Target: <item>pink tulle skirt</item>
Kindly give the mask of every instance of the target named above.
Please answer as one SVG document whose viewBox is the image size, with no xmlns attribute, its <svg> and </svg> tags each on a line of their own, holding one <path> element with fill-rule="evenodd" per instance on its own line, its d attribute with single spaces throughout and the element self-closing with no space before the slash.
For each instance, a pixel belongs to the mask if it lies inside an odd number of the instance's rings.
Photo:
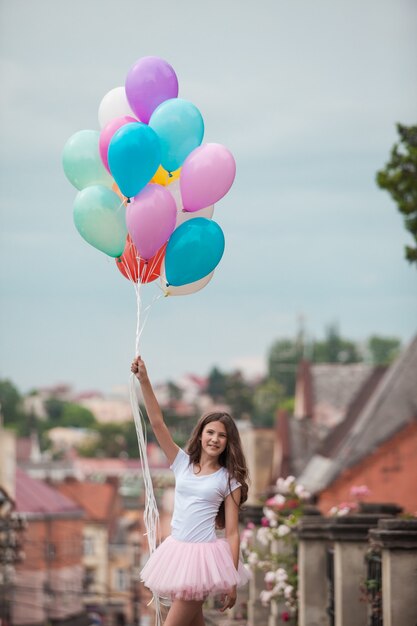
<svg viewBox="0 0 417 626">
<path fill-rule="evenodd" d="M 242 586 L 249 580 L 250 574 L 240 561 L 238 572 L 234 565 L 230 547 L 226 539 L 218 539 L 213 542 L 199 543 L 181 542 L 169 535 L 150 557 L 141 573 L 141 578 L 145 585 L 158 595 L 163 598 L 190 600 L 203 600 L 209 595 L 225 593 L 235 585 Z"/>
</svg>

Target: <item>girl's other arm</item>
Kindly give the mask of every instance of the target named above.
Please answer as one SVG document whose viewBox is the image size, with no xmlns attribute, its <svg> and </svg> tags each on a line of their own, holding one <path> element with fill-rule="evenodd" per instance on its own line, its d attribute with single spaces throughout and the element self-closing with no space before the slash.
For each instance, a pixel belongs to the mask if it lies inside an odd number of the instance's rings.
<svg viewBox="0 0 417 626">
<path fill-rule="evenodd" d="M 225 500 L 225 535 L 231 549 L 233 560 L 236 570 L 238 569 L 240 550 L 240 545 L 238 523 L 239 506 L 236 503 L 240 502 L 241 491 L 240 486 L 227 496 Z M 235 585 L 226 596 L 224 603 L 221 609 L 222 612 L 228 608 L 232 608 L 236 601 L 237 590 Z"/>
<path fill-rule="evenodd" d="M 179 448 L 173 440 L 170 432 L 164 421 L 162 412 L 153 390 L 151 383 L 148 376 L 145 364 L 140 356 L 135 358 L 132 364 L 131 369 L 140 383 L 146 410 L 154 433 L 162 450 L 166 456 L 170 466 L 177 455 Z"/>
<path fill-rule="evenodd" d="M 241 492 L 240 486 L 225 498 L 225 535 L 231 549 L 235 568 L 238 569 L 239 557 L 239 549 L 240 545 L 239 536 L 238 522 L 239 508 L 237 504 L 240 500 Z"/>
</svg>

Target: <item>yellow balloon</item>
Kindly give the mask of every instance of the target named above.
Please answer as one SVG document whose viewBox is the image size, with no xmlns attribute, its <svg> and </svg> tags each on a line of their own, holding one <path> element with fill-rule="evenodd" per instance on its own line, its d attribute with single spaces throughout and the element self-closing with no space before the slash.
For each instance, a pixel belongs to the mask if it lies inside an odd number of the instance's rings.
<svg viewBox="0 0 417 626">
<path fill-rule="evenodd" d="M 169 185 L 175 181 L 176 180 L 180 178 L 181 168 L 179 168 L 173 172 L 171 172 L 171 176 L 168 176 L 168 182 L 167 184 Z"/>
<path fill-rule="evenodd" d="M 179 168 L 175 171 L 170 174 L 160 165 L 153 178 L 149 182 L 158 184 L 163 186 L 167 186 L 179 178 L 181 170 L 181 168 Z"/>
</svg>

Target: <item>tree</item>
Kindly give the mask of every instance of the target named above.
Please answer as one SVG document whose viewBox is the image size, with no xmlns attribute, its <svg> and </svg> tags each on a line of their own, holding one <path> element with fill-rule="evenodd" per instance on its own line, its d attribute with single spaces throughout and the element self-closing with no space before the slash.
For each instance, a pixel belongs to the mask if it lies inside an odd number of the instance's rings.
<svg viewBox="0 0 417 626">
<path fill-rule="evenodd" d="M 10 380 L 0 380 L 0 396 L 1 412 L 3 416 L 5 424 L 12 424 L 21 418 L 23 412 L 22 405 L 22 398 L 18 390 Z"/>
<path fill-rule="evenodd" d="M 60 416 L 59 425 L 63 427 L 71 427 L 88 428 L 94 426 L 96 423 L 96 419 L 90 410 L 79 405 L 67 402 L 64 405 L 61 417 Z"/>
<path fill-rule="evenodd" d="M 4 425 L 11 428 L 16 431 L 19 436 L 28 436 L 34 426 L 35 419 L 33 415 L 28 415 L 25 411 L 23 405 L 23 399 L 18 390 L 12 382 L 8 380 L 0 380 L 0 411 L 3 417 Z"/>
<path fill-rule="evenodd" d="M 276 411 L 284 397 L 284 388 L 275 379 L 269 378 L 256 387 L 254 394 L 254 404 L 253 421 L 256 426 L 272 427 L 274 423 Z"/>
<path fill-rule="evenodd" d="M 213 367 L 209 374 L 207 384 L 207 393 L 215 402 L 224 399 L 226 391 L 227 376 L 223 373 L 216 367 Z"/>
<path fill-rule="evenodd" d="M 51 398 L 46 399 L 44 403 L 44 407 L 47 415 L 48 421 L 55 423 L 59 423 L 63 414 L 66 402 L 58 398 L 54 397 L 49 397 Z"/>
<path fill-rule="evenodd" d="M 417 243 L 417 126 L 405 126 L 397 123 L 397 129 L 400 139 L 392 148 L 390 159 L 383 170 L 377 171 L 376 180 L 379 187 L 388 191 L 397 205 L 399 210 L 404 216 L 405 226 L 412 236 L 415 244 Z M 417 263 L 417 246 L 405 246 L 405 257 L 411 263 Z"/>
<path fill-rule="evenodd" d="M 237 371 L 227 376 L 226 380 L 225 401 L 230 406 L 232 415 L 236 419 L 240 419 L 247 415 L 251 416 L 253 409 L 253 390 L 245 381 L 241 372 Z"/>
<path fill-rule="evenodd" d="M 95 457 L 99 456 L 110 457 L 118 457 L 122 452 L 126 452 L 126 433 L 124 424 L 114 423 L 100 423 L 95 425 L 94 430 L 99 434 L 99 440 L 80 446 L 78 450 L 82 456 L 90 456 Z"/>
<path fill-rule="evenodd" d="M 360 362 L 362 358 L 354 342 L 341 338 L 337 325 L 333 324 L 328 326 L 326 330 L 326 336 L 324 341 L 320 342 L 314 342 L 313 347 L 313 355 L 312 360 L 316 363 L 351 363 Z"/>
<path fill-rule="evenodd" d="M 298 341 L 289 339 L 278 339 L 272 346 L 269 351 L 268 358 L 268 363 L 269 377 L 273 379 L 280 384 L 283 388 L 285 396 L 290 396 L 294 395 L 295 389 L 296 375 L 299 361 L 302 359 L 304 349 L 302 343 Z"/>
<path fill-rule="evenodd" d="M 371 354 L 372 362 L 375 365 L 387 365 L 393 362 L 398 356 L 400 351 L 401 343 L 399 339 L 394 337 L 390 338 L 375 336 L 371 336 L 368 341 L 368 348 Z"/>
</svg>

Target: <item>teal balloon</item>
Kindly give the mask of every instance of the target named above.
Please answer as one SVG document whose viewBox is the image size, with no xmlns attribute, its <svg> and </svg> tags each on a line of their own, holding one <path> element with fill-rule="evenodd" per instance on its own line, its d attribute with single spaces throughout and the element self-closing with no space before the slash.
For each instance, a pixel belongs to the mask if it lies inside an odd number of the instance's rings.
<svg viewBox="0 0 417 626">
<path fill-rule="evenodd" d="M 66 143 L 63 150 L 62 161 L 64 171 L 67 178 L 77 189 L 81 190 L 92 185 L 102 185 L 111 188 L 114 181 L 102 163 L 99 152 L 99 142 L 100 132 L 92 130 L 81 130 L 70 137 Z"/>
<path fill-rule="evenodd" d="M 73 214 L 75 226 L 80 234 L 89 244 L 112 257 L 120 257 L 123 253 L 127 235 L 125 216 L 125 207 L 118 196 L 114 192 L 103 186 L 96 185 L 88 187 L 77 194 L 74 204 L 74 210 Z"/>
<path fill-rule="evenodd" d="M 224 252 L 225 242 L 223 231 L 217 223 L 205 218 L 193 218 L 183 223 L 174 231 L 169 240 L 166 251 L 165 262 L 165 269 L 168 285 L 181 286 L 199 280 L 213 271 L 220 261 Z"/>
<path fill-rule="evenodd" d="M 129 198 L 134 197 L 142 190 L 155 174 L 160 164 L 161 151 L 158 137 L 154 131 L 143 123 L 135 122 L 123 125 L 113 136 L 108 147 L 108 161 L 111 172 L 122 193 Z"/>
<path fill-rule="evenodd" d="M 204 134 L 204 122 L 200 112 L 194 104 L 185 100 L 177 98 L 173 98 L 164 102 L 159 105 L 150 118 L 149 125 L 158 135 L 161 146 L 161 164 L 167 171 L 172 172 L 179 168 L 190 153 L 201 144 Z"/>
</svg>

